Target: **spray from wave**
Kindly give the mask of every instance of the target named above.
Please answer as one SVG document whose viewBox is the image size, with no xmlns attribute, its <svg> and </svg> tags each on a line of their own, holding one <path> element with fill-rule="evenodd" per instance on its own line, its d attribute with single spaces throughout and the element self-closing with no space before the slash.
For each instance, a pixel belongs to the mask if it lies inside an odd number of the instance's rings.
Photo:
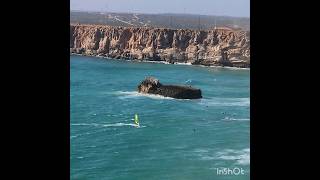
<svg viewBox="0 0 320 180">
<path fill-rule="evenodd" d="M 213 155 L 210 155 L 209 156 L 208 151 L 200 151 L 200 156 L 202 160 L 219 160 L 232 161 L 239 165 L 250 165 L 250 148 L 244 148 L 246 149 L 238 150 L 230 149 L 226 149 L 220 152 L 218 152 Z M 199 153 L 199 151 L 196 152 Z"/>
<path fill-rule="evenodd" d="M 135 124 L 131 123 L 121 123 L 105 124 L 89 123 L 74 123 L 76 124 L 71 124 L 71 126 L 87 126 L 102 127 L 120 127 L 125 126 L 140 127 L 147 127 L 145 126 L 139 126 Z"/>
<path fill-rule="evenodd" d="M 225 117 L 221 120 L 232 121 L 250 121 L 250 119 L 248 118 L 234 118 L 227 116 Z"/>
<path fill-rule="evenodd" d="M 173 99 L 175 98 L 160 96 L 162 95 L 157 95 L 149 94 L 139 93 L 135 91 L 117 91 L 116 90 L 115 95 L 118 95 L 120 99 L 134 98 L 145 97 L 151 98 L 154 99 Z"/>
<path fill-rule="evenodd" d="M 193 81 L 190 79 L 189 79 L 185 81 L 185 84 L 192 84 Z"/>
<path fill-rule="evenodd" d="M 250 148 L 244 148 L 246 149 L 239 150 L 227 149 L 221 152 L 218 152 L 216 155 L 216 159 L 227 160 L 236 161 L 236 164 L 245 165 L 249 165 L 250 163 Z"/>
<path fill-rule="evenodd" d="M 200 103 L 201 105 L 210 106 L 250 106 L 250 98 L 208 98 L 206 99 L 202 99 Z"/>
</svg>

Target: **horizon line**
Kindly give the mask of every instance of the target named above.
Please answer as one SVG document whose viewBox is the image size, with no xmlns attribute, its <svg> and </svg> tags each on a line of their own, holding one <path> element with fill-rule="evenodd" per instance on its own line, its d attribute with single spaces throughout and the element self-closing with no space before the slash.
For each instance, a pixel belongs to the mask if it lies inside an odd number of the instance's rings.
<svg viewBox="0 0 320 180">
<path fill-rule="evenodd" d="M 250 16 L 238 16 L 224 15 L 220 15 L 204 14 L 200 14 L 184 13 L 169 13 L 171 12 L 163 13 L 150 13 L 142 12 L 144 13 L 138 12 L 132 12 L 126 11 L 128 12 L 112 11 L 106 11 L 90 10 L 82 10 L 70 9 L 70 12 L 75 11 L 79 12 L 83 12 L 100 13 L 111 13 L 134 14 L 140 14 L 157 15 L 169 14 L 182 15 L 187 15 L 204 16 L 209 16 L 224 17 L 241 18 L 249 18 L 250 20 Z"/>
</svg>

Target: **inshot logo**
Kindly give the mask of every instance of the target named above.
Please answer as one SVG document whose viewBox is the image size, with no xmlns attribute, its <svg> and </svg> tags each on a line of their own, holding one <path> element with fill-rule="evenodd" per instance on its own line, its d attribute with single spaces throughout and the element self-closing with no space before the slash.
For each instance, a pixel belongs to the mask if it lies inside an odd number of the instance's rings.
<svg viewBox="0 0 320 180">
<path fill-rule="evenodd" d="M 217 175 L 244 175 L 244 170 L 241 168 L 236 167 L 234 168 L 216 168 L 216 171 Z"/>
</svg>

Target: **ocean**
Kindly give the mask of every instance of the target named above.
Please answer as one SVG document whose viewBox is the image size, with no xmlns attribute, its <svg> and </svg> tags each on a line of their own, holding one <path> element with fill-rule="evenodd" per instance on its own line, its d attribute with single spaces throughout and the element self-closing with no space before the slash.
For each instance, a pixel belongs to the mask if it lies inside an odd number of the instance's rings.
<svg viewBox="0 0 320 180">
<path fill-rule="evenodd" d="M 250 70 L 165 64 L 106 59 L 102 58 L 70 55 L 71 76 L 70 83 L 70 96 L 71 100 L 70 109 L 70 139 L 71 143 L 70 162 L 71 179 L 108 180 L 216 180 L 224 179 L 235 180 L 250 180 Z M 153 76 L 159 79 L 162 84 L 185 84 L 201 89 L 203 98 L 196 100 L 180 100 L 152 95 L 142 95 L 136 92 L 139 83 L 147 76 Z M 133 119 L 135 114 L 139 115 L 140 128 L 135 127 Z"/>
</svg>

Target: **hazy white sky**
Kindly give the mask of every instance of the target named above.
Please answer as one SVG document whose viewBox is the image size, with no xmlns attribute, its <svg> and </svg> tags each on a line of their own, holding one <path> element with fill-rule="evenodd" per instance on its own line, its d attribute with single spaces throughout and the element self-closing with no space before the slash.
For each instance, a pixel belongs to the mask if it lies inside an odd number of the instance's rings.
<svg viewBox="0 0 320 180">
<path fill-rule="evenodd" d="M 96 11 L 124 12 L 149 13 L 188 13 L 192 14 L 215 15 L 240 16 L 241 17 L 250 17 L 250 0 L 70 0 L 70 4 L 71 10 Z"/>
</svg>

